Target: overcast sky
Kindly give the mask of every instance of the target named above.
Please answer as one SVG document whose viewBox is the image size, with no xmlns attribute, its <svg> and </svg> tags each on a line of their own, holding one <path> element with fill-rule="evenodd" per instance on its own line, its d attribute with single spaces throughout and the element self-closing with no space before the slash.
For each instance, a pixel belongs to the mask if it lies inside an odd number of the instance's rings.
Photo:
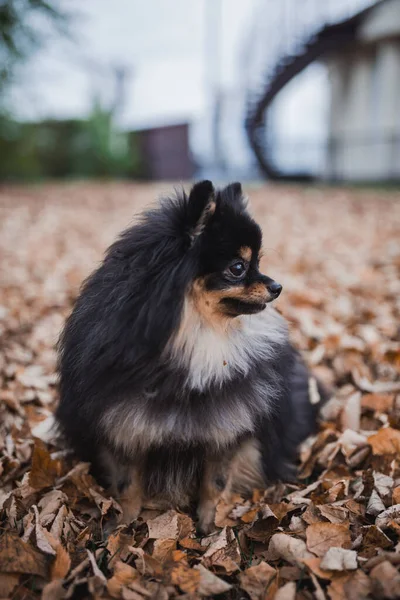
<svg viewBox="0 0 400 600">
<path fill-rule="evenodd" d="M 209 12 L 219 4 L 219 0 L 89 0 L 63 0 L 63 4 L 73 16 L 71 31 L 73 40 L 66 40 L 56 35 L 49 40 L 45 49 L 34 56 L 24 74 L 23 85 L 15 92 L 15 107 L 22 116 L 30 118 L 53 116 L 61 117 L 80 116 L 90 108 L 93 95 L 100 92 L 105 98 L 112 95 L 110 72 L 114 65 L 125 67 L 128 73 L 126 101 L 123 119 L 127 126 L 150 124 L 200 115 L 205 107 L 211 69 L 217 68 L 216 61 L 211 59 L 210 53 L 217 49 L 210 34 L 210 21 Z M 231 85 L 237 81 L 237 65 L 245 34 L 248 30 L 255 0 L 221 0 L 219 76 L 223 85 Z"/>
</svg>

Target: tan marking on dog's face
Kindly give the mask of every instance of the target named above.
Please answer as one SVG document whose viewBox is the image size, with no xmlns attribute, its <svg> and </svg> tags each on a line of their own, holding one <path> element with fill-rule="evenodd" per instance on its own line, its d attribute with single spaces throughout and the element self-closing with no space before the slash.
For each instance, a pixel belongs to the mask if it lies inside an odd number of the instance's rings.
<svg viewBox="0 0 400 600">
<path fill-rule="evenodd" d="M 239 253 L 240 257 L 245 261 L 248 262 L 250 262 L 252 257 L 252 252 L 251 248 L 247 246 L 244 246 L 240 248 Z"/>
<path fill-rule="evenodd" d="M 255 283 L 249 286 L 238 285 L 222 290 L 206 290 L 204 278 L 200 278 L 195 281 L 190 294 L 191 299 L 195 307 L 202 317 L 205 320 L 215 327 L 225 329 L 231 318 L 226 312 L 221 302 L 225 298 L 233 298 L 240 301 L 264 304 L 269 300 L 269 294 L 265 285 L 261 283 Z"/>
<path fill-rule="evenodd" d="M 229 320 L 225 314 L 221 310 L 219 304 L 222 298 L 227 296 L 230 292 L 232 295 L 235 291 L 237 294 L 237 289 L 235 286 L 229 290 L 224 290 L 224 296 L 220 290 L 215 290 L 211 291 L 206 289 L 204 279 L 199 277 L 194 283 L 190 292 L 190 300 L 196 310 L 200 315 L 202 319 L 218 329 L 226 330 Z"/>
<path fill-rule="evenodd" d="M 247 288 L 246 298 L 248 301 L 252 301 L 256 302 L 265 303 L 269 300 L 269 293 L 265 285 L 261 283 L 255 283 Z"/>
</svg>

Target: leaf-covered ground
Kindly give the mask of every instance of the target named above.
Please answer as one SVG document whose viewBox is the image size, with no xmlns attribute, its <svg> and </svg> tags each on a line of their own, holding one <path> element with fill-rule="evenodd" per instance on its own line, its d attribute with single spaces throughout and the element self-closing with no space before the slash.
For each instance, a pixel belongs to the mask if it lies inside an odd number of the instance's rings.
<svg viewBox="0 0 400 600">
<path fill-rule="evenodd" d="M 133 214 L 167 187 L 79 183 L 32 188 L 6 187 L 0 193 L 0 598 L 120 598 L 131 600 L 214 597 L 258 600 L 400 598 L 400 318 L 400 194 L 395 192 L 262 186 L 249 190 L 254 211 L 264 228 L 264 270 L 285 286 L 277 305 L 291 324 L 292 337 L 317 375 L 334 388 L 334 398 L 326 408 L 319 435 L 302 448 L 299 485 L 279 485 L 264 491 L 255 491 L 252 499 L 233 498 L 231 505 L 219 504 L 214 535 L 199 538 L 190 517 L 172 510 L 166 513 L 144 510 L 139 521 L 129 527 L 115 527 L 120 508 L 87 474 L 87 465 L 77 463 L 51 435 L 51 414 L 57 398 L 54 344 L 82 280 L 98 262 L 117 232 L 131 222 Z M 311 379 L 312 399 L 318 401 Z"/>
</svg>

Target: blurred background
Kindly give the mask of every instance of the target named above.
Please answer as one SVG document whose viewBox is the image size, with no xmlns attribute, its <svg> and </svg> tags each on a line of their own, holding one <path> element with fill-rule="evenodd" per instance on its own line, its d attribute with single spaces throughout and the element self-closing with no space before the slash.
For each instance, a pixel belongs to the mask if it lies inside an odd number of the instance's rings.
<svg viewBox="0 0 400 600">
<path fill-rule="evenodd" d="M 0 0 L 0 179 L 29 181 L 53 178 L 113 177 L 152 180 L 183 180 L 203 176 L 219 180 L 238 179 L 252 181 L 260 178 L 349 182 L 400 182 L 400 0 L 147 0 L 84 0 Z"/>
</svg>

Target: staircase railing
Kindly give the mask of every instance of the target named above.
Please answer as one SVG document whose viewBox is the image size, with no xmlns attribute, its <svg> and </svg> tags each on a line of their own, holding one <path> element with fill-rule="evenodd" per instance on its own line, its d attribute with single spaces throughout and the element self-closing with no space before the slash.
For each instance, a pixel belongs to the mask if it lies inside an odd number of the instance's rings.
<svg viewBox="0 0 400 600">
<path fill-rule="evenodd" d="M 261 171 L 270 179 L 281 179 L 308 180 L 313 178 L 310 173 L 283 173 L 275 163 L 272 154 L 270 145 L 267 140 L 268 134 L 268 110 L 272 102 L 281 90 L 295 77 L 313 62 L 328 55 L 333 51 L 351 44 L 354 40 L 358 26 L 367 13 L 378 3 L 383 3 L 387 0 L 378 0 L 380 1 L 371 5 L 352 16 L 337 23 L 324 25 L 317 33 L 310 36 L 306 43 L 297 49 L 297 53 L 291 56 L 283 56 L 268 75 L 262 92 L 257 99 L 248 103 L 247 115 L 245 124 L 249 142 Z"/>
</svg>

